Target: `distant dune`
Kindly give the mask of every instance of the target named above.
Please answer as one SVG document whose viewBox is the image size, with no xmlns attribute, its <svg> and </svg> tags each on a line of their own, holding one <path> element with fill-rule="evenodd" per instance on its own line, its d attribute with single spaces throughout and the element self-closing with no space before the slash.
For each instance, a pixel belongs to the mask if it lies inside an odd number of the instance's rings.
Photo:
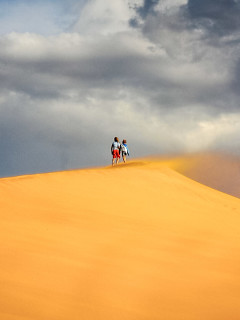
<svg viewBox="0 0 240 320">
<path fill-rule="evenodd" d="M 203 158 L 199 160 L 204 169 L 187 157 L 164 160 L 138 160 L 116 167 L 110 167 L 42 174 L 0 179 L 0 212 L 1 222 L 0 241 L 1 245 L 0 284 L 0 319 L 7 320 L 186 320 L 236 320 L 240 318 L 239 294 L 240 290 L 240 275 L 239 271 L 240 259 L 240 200 L 236 198 L 208 187 L 180 174 L 180 172 L 199 180 L 207 173 L 212 188 L 212 181 L 219 183 L 218 176 L 210 177 L 211 171 L 210 162 Z"/>
</svg>

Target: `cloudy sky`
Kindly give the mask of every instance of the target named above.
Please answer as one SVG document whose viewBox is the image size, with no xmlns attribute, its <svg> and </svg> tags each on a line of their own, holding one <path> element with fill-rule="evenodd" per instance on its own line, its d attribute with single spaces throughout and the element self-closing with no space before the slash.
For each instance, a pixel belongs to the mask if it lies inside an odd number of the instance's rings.
<svg viewBox="0 0 240 320">
<path fill-rule="evenodd" d="M 222 150 L 240 153 L 240 19 L 240 0 L 51 0 L 0 0 L 0 177 L 30 173 L 45 172 L 100 165 L 108 165 L 111 161 L 110 146 L 114 136 L 127 139 L 132 157 L 154 154 L 163 154 L 209 150 Z"/>
</svg>

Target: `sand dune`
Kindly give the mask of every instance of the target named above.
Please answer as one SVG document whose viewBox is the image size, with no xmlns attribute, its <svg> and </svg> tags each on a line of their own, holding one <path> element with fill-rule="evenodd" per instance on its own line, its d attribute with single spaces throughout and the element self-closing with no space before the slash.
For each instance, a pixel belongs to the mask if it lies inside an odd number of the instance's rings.
<svg viewBox="0 0 240 320">
<path fill-rule="evenodd" d="M 0 283 L 0 319 L 7 320 L 33 319 L 46 320 L 148 320 L 209 320 L 236 320 L 240 318 L 239 294 L 240 290 L 240 203 L 239 199 L 212 189 L 190 179 L 171 169 L 172 161 L 158 161 L 140 160 L 116 167 L 111 167 L 53 173 L 0 179 L 1 226 L 0 239 L 1 246 Z"/>
<path fill-rule="evenodd" d="M 240 157 L 218 153 L 205 153 L 201 154 L 197 154 L 181 157 L 177 157 L 176 159 L 172 159 L 171 164 L 174 169 L 190 178 L 210 187 L 240 198 Z"/>
</svg>

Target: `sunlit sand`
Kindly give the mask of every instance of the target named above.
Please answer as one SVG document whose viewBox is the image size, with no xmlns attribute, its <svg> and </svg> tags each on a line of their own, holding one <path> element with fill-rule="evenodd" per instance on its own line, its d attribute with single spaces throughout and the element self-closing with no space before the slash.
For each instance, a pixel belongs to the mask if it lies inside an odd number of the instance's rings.
<svg viewBox="0 0 240 320">
<path fill-rule="evenodd" d="M 0 273 L 0 319 L 5 320 L 133 320 L 236 320 L 240 318 L 240 199 L 234 197 L 194 181 L 179 172 L 188 171 L 180 159 L 170 160 L 136 160 L 118 166 L 33 175 L 0 179 L 1 254 Z M 188 162 L 189 170 L 192 163 Z"/>
</svg>

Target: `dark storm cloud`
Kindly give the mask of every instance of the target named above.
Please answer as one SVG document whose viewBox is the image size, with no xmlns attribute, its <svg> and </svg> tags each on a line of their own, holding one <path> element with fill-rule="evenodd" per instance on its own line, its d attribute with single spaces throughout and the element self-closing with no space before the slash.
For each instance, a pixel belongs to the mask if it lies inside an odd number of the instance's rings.
<svg viewBox="0 0 240 320">
<path fill-rule="evenodd" d="M 143 6 L 141 6 L 136 9 L 139 15 L 143 18 L 145 18 L 149 13 L 153 13 L 154 11 L 155 6 L 159 3 L 159 0 L 144 0 Z"/>
<path fill-rule="evenodd" d="M 143 5 L 141 6 L 135 6 L 135 8 L 137 15 L 144 19 L 146 18 L 148 14 L 152 14 L 154 13 L 154 9 L 159 2 L 161 0 L 144 0 Z M 131 18 L 129 22 L 130 26 L 134 27 L 138 27 L 138 18 L 136 17 L 132 18 Z"/>
<path fill-rule="evenodd" d="M 13 45 L 15 39 L 7 39 L 0 41 L 5 50 L 0 51 L 0 70 L 1 90 L 6 89 L 26 94 L 32 97 L 46 99 L 60 98 L 65 96 L 71 90 L 76 90 L 84 96 L 84 92 L 95 89 L 106 88 L 110 89 L 116 86 L 144 87 L 154 91 L 160 83 L 168 83 L 169 80 L 164 77 L 162 73 L 158 74 L 153 72 L 157 68 L 164 65 L 164 53 L 160 50 L 156 53 L 152 52 L 151 44 L 127 35 L 121 35 L 117 38 L 111 37 L 104 39 L 99 43 L 81 44 L 72 48 L 76 52 L 73 54 L 70 48 L 67 52 L 62 50 L 70 43 L 64 40 L 56 39 L 46 42 L 44 39 L 33 36 L 29 37 L 18 35 L 19 46 L 15 47 Z M 37 49 L 43 54 L 35 56 L 36 48 L 29 46 L 26 42 L 31 44 L 31 40 L 35 42 Z M 21 53 L 32 49 L 32 54 L 30 58 Z M 54 50 L 47 48 L 50 43 L 53 48 L 55 42 L 58 46 Z M 138 51 L 138 46 L 145 51 Z M 136 48 L 131 45 L 135 42 Z M 81 36 L 75 36 L 81 40 Z"/>
<path fill-rule="evenodd" d="M 1 150 L 0 159 L 0 177 L 24 174 L 29 174 L 39 172 L 46 172 L 102 164 L 106 163 L 106 159 L 99 157 L 96 162 L 95 152 L 101 153 L 102 148 L 100 143 L 94 147 L 93 153 L 89 152 L 89 147 L 90 141 L 96 141 L 95 134 L 104 140 L 104 133 L 101 129 L 101 125 L 96 126 L 98 119 L 97 114 L 95 120 L 89 120 L 87 114 L 87 107 L 79 111 L 80 107 L 74 104 L 70 105 L 69 101 L 65 101 L 66 105 L 64 105 L 63 100 L 56 102 L 53 100 L 41 101 L 24 96 L 15 93 L 13 96 L 8 97 L 7 102 L 0 109 L 1 116 L 0 119 L 0 146 Z M 93 125 L 97 127 L 92 130 Z M 69 109 L 74 109 L 69 112 Z"/>
<path fill-rule="evenodd" d="M 179 32 L 184 28 L 193 29 L 198 28 L 202 28 L 217 36 L 222 36 L 231 34 L 232 32 L 236 32 L 240 30 L 240 0 L 188 0 L 187 5 L 180 5 L 177 13 L 175 10 L 176 19 L 174 20 L 172 16 L 166 13 L 162 14 L 158 11 L 154 10 L 157 4 L 162 2 L 158 0 L 153 0 L 151 1 L 144 1 L 144 5 L 136 8 L 136 12 L 137 16 L 145 20 L 152 15 L 157 17 L 157 19 L 165 19 L 167 24 L 173 28 L 179 28 Z M 143 25 L 138 23 L 138 18 L 136 17 L 130 20 L 130 25 L 134 27 L 138 27 Z M 181 27 L 179 24 L 180 20 L 182 23 Z"/>
<path fill-rule="evenodd" d="M 206 31 L 206 32 L 202 40 L 206 40 L 209 46 L 214 46 L 223 52 L 228 56 L 228 61 L 225 59 L 226 66 L 231 74 L 231 78 L 226 88 L 226 93 L 229 100 L 225 104 L 225 108 L 232 109 L 228 105 L 233 105 L 235 110 L 239 110 L 240 108 L 238 101 L 240 93 L 239 88 L 240 74 L 239 59 L 239 51 L 238 49 L 240 41 L 240 0 L 189 0 L 187 7 L 190 19 L 193 23 L 193 28 L 201 28 Z"/>
<path fill-rule="evenodd" d="M 240 2 L 237 0 L 189 0 L 187 8 L 191 18 L 197 23 L 208 30 L 221 36 L 239 30 L 240 26 Z"/>
<path fill-rule="evenodd" d="M 234 76 L 230 84 L 230 88 L 232 92 L 234 92 L 237 96 L 239 100 L 240 96 L 240 58 L 239 56 L 238 60 L 235 65 L 233 69 L 233 74 Z M 240 109 L 240 105 L 238 101 L 236 101 L 237 108 Z"/>
<path fill-rule="evenodd" d="M 239 91 L 238 84 L 240 79 L 238 69 L 236 63 L 239 59 L 238 47 L 239 45 L 239 37 L 233 37 L 230 31 L 235 31 L 237 35 L 240 30 L 240 5 L 238 1 L 210 0 L 189 0 L 187 5 L 174 6 L 166 10 L 162 10 L 156 7 L 153 14 L 146 15 L 142 23 L 133 25 L 139 29 L 154 45 L 164 48 L 168 56 L 168 69 L 176 68 L 175 77 L 174 72 L 169 83 L 166 78 L 166 73 L 163 74 L 162 81 L 157 82 L 164 91 L 154 98 L 153 109 L 158 101 L 165 104 L 167 108 L 173 109 L 185 104 L 197 109 L 199 104 L 208 105 L 209 112 L 217 115 L 223 112 L 230 112 L 239 110 Z M 181 75 L 181 81 L 178 77 L 178 70 Z M 172 91 L 173 95 L 169 95 L 169 91 Z M 165 67 L 161 67 L 161 72 L 164 68 Z M 141 14 L 136 10 L 139 16 Z M 186 66 L 185 69 L 181 66 Z M 163 81 L 164 76 L 166 81 Z"/>
<path fill-rule="evenodd" d="M 66 61 L 57 51 L 53 53 L 54 59 L 46 52 L 42 57 L 29 60 L 24 60 L 16 57 L 15 51 L 8 53 L 8 66 L 5 66 L 4 73 L 0 76 L 3 88 L 24 94 L 34 99 L 46 100 L 51 99 L 56 99 L 60 100 L 68 97 L 74 90 L 77 97 L 81 97 L 82 102 L 86 101 L 88 96 L 96 93 L 100 96 L 111 97 L 118 97 L 118 91 L 128 88 L 123 95 L 130 91 L 136 95 L 140 94 L 139 90 L 147 96 L 150 102 L 150 108 L 158 112 L 160 104 L 162 109 L 181 107 L 186 104 L 192 104 L 196 101 L 207 102 L 211 103 L 211 107 L 217 106 L 217 101 L 222 101 L 226 90 L 225 84 L 220 82 L 218 86 L 213 85 L 209 77 L 208 81 L 196 77 L 195 73 L 200 72 L 201 65 L 192 68 L 188 63 L 184 62 L 185 66 L 179 66 L 179 62 L 169 59 L 164 52 L 156 48 L 148 48 L 149 43 L 145 42 L 145 52 L 139 52 L 134 48 L 130 48 L 129 44 L 133 39 L 123 39 L 119 38 L 117 42 L 110 38 L 102 44 L 91 46 L 89 54 L 71 57 Z M 202 74 L 207 76 L 207 70 L 201 70 Z M 95 51 L 99 53 L 98 57 L 95 56 Z M 189 75 L 184 75 L 185 71 Z M 81 51 L 81 47 L 77 50 Z"/>
</svg>

